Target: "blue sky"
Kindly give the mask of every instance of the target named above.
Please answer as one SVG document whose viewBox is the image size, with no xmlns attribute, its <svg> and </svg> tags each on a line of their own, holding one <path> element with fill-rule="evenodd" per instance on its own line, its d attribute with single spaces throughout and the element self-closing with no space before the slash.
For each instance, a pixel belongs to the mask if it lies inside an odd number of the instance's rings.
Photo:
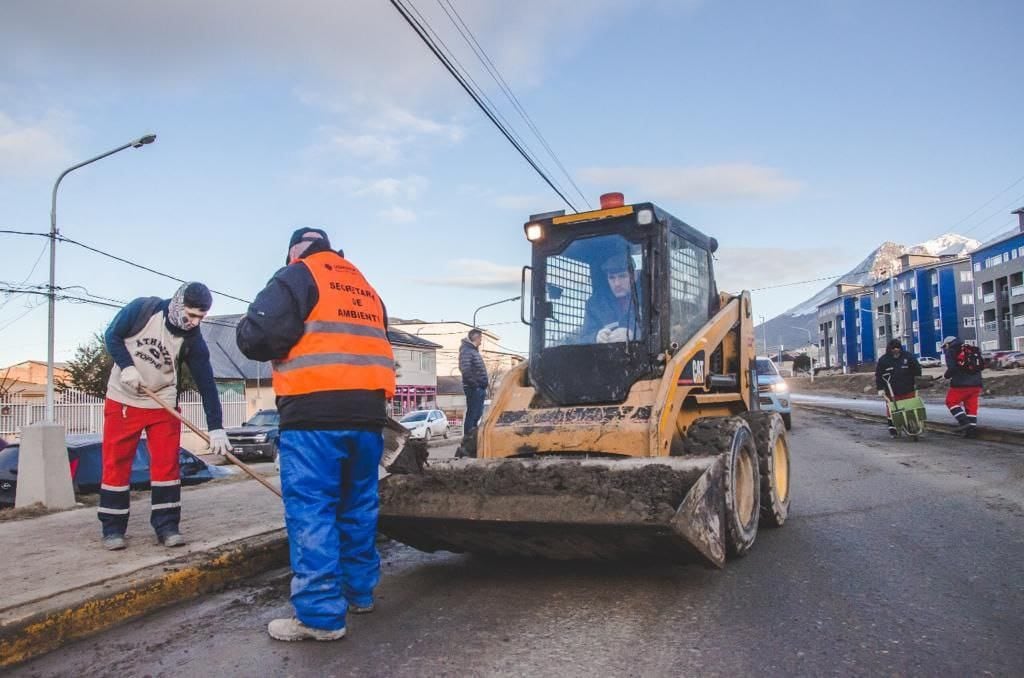
<svg viewBox="0 0 1024 678">
<path fill-rule="evenodd" d="M 530 213 L 563 207 L 447 75 L 386 1 L 176 2 L 9 0 L 0 7 L 0 229 L 46 230 L 52 181 L 63 168 L 152 130 L 158 143 L 119 154 L 71 174 L 62 185 L 57 213 L 63 234 L 146 265 L 250 299 L 282 262 L 288 235 L 298 225 L 322 226 L 378 287 L 393 316 L 468 320 L 477 306 L 518 293 L 518 270 L 530 255 L 520 227 Z M 583 0 L 526 0 L 515 3 L 452 0 L 589 199 L 619 189 L 631 200 L 652 200 L 722 242 L 717 265 L 721 288 L 762 287 L 846 272 L 884 239 L 914 244 L 953 230 L 981 239 L 1011 226 L 1010 203 L 1024 192 L 1023 182 L 962 223 L 958 222 L 1024 174 L 1020 37 L 1024 4 L 1017 2 L 763 2 Z M 117 299 L 171 294 L 176 284 L 63 244 L 58 251 L 58 284 Z M 46 311 L 37 298 L 0 296 L 0 365 L 45 356 Z M 40 239 L 0 234 L 4 283 L 45 283 L 46 263 Z M 110 321 L 111 309 L 64 303 L 58 305 L 57 358 L 66 360 L 81 341 Z M 414 2 L 522 134 L 528 133 L 433 0 Z M 756 313 L 771 317 L 814 294 L 821 283 L 754 293 Z M 527 348 L 515 304 L 480 312 L 511 348 Z M 214 314 L 242 312 L 244 304 L 217 297 Z"/>
</svg>

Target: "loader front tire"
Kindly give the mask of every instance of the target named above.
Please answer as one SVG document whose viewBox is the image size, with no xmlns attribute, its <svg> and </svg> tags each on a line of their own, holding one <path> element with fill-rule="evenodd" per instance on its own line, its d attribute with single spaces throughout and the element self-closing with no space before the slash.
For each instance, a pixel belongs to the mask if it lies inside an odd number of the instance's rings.
<svg viewBox="0 0 1024 678">
<path fill-rule="evenodd" d="M 759 462 L 761 493 L 761 523 L 771 527 L 781 527 L 787 519 L 790 505 L 790 454 L 784 423 L 778 414 L 773 412 L 753 411 L 741 415 L 749 424 L 755 440 Z"/>
<path fill-rule="evenodd" d="M 724 462 L 723 474 L 724 508 L 726 553 L 731 557 L 744 556 L 754 543 L 758 528 L 760 512 L 761 486 L 757 446 L 751 428 L 745 420 L 739 417 L 713 417 L 699 419 L 690 426 L 683 441 L 683 447 L 686 454 L 697 455 L 720 454 Z"/>
<path fill-rule="evenodd" d="M 757 450 L 752 433 L 746 422 L 738 418 L 729 418 L 734 424 L 732 428 L 730 452 L 726 456 L 726 465 L 724 477 L 725 493 L 726 541 L 727 552 L 730 557 L 741 557 L 747 553 L 755 541 L 759 524 L 760 508 L 760 476 Z"/>
</svg>

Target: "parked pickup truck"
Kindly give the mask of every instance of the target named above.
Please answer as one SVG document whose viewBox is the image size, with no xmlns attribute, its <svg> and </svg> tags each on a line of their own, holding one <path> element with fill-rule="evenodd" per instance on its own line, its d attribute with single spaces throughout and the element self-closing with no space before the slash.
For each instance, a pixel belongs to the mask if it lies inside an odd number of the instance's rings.
<svg viewBox="0 0 1024 678">
<path fill-rule="evenodd" d="M 247 421 L 241 426 L 226 429 L 227 436 L 233 448 L 234 454 L 241 459 L 257 458 L 275 461 L 278 455 L 279 439 L 279 413 L 274 409 L 267 409 L 256 412 L 251 419 Z"/>
</svg>

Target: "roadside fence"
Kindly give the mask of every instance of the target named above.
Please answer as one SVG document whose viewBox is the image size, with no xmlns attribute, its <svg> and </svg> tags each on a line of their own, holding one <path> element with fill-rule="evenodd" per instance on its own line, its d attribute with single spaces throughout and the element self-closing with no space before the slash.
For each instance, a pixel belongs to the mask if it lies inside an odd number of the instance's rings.
<svg viewBox="0 0 1024 678">
<path fill-rule="evenodd" d="M 67 434 L 102 433 L 104 399 L 75 391 L 69 390 L 57 394 L 54 409 L 55 419 L 64 426 Z M 20 439 L 21 431 L 25 426 L 45 419 L 45 401 L 41 398 L 28 398 L 16 395 L 0 396 L 0 436 L 9 442 Z M 246 402 L 243 394 L 229 393 L 221 396 L 221 402 L 225 427 L 240 425 L 246 419 Z M 201 428 L 206 429 L 206 422 L 200 395 L 192 390 L 181 394 L 179 401 L 180 410 L 185 417 Z M 187 430 L 183 425 L 182 432 Z"/>
</svg>

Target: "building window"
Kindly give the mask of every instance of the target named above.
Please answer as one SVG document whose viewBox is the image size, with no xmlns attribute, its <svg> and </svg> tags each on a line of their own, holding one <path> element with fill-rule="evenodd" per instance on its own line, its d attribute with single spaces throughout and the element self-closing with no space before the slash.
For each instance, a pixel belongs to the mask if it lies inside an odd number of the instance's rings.
<svg viewBox="0 0 1024 678">
<path fill-rule="evenodd" d="M 968 270 L 963 270 L 965 271 L 960 271 L 960 282 L 973 282 L 973 276 L 972 272 Z"/>
<path fill-rule="evenodd" d="M 978 262 L 974 263 L 974 270 L 975 272 L 979 272 L 982 270 L 982 266 L 981 262 Z"/>
<path fill-rule="evenodd" d="M 963 326 L 966 328 L 971 328 L 975 327 L 975 317 L 971 316 L 963 317 Z"/>
<path fill-rule="evenodd" d="M 970 294 L 963 294 L 961 300 L 961 305 L 974 305 L 975 301 L 974 300 L 974 296 Z"/>
</svg>

